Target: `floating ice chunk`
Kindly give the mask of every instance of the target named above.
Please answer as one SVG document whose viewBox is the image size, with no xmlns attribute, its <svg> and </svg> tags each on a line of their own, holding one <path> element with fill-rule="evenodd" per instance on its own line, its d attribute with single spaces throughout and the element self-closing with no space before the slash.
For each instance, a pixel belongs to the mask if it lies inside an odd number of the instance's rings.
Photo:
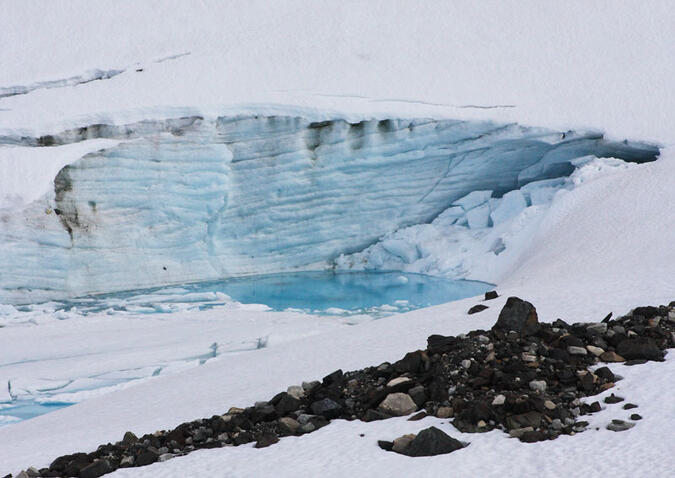
<svg viewBox="0 0 675 478">
<path fill-rule="evenodd" d="M 492 190 L 477 190 L 471 192 L 465 196 L 452 203 L 454 205 L 460 206 L 465 210 L 463 211 L 468 211 L 487 202 L 490 198 L 492 194 Z"/>
<path fill-rule="evenodd" d="M 452 206 L 444 211 L 432 221 L 432 224 L 440 226 L 448 226 L 454 224 L 459 219 L 463 217 L 465 213 L 464 209 L 459 206 Z"/>
<path fill-rule="evenodd" d="M 472 229 L 484 228 L 489 227 L 490 223 L 490 208 L 488 204 L 484 204 L 468 211 L 466 215 L 468 222 L 469 227 Z"/>
<path fill-rule="evenodd" d="M 419 258 L 419 254 L 415 245 L 411 244 L 404 240 L 398 239 L 388 239 L 382 242 L 382 247 L 391 254 L 400 258 L 404 263 L 411 263 Z"/>
<path fill-rule="evenodd" d="M 490 217 L 494 225 L 502 223 L 516 216 L 527 207 L 527 203 L 523 195 L 520 190 L 514 190 L 505 194 L 495 209 L 490 213 Z"/>
</svg>

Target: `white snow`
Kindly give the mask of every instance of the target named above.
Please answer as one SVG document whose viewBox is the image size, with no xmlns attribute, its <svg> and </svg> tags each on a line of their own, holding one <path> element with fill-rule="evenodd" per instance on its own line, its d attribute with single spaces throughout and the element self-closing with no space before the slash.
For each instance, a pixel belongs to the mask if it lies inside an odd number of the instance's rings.
<svg viewBox="0 0 675 478">
<path fill-rule="evenodd" d="M 12 394 L 33 395 L 56 384 L 78 404 L 19 423 L 0 413 L 0 475 L 50 463 L 55 457 L 119 440 L 127 429 L 142 434 L 269 398 L 290 385 L 321 377 L 337 368 L 347 370 L 398 359 L 406 352 L 422 347 L 431 333 L 456 334 L 493 325 L 506 297 L 514 294 L 535 303 L 541 320 L 591 321 L 641 305 L 671 302 L 675 280 L 675 134 L 675 64 L 672 43 L 675 33 L 675 12 L 670 1 L 541 3 L 536 1 L 463 3 L 382 1 L 325 3 L 298 1 L 276 2 L 87 2 L 0 2 L 0 92 L 27 92 L 0 98 L 0 141 L 51 134 L 96 123 L 123 124 L 201 114 L 207 122 L 221 116 L 256 113 L 301 115 L 308 120 L 420 117 L 516 122 L 556 130 L 605 131 L 610 138 L 656 141 L 665 147 L 658 162 L 640 165 L 584 157 L 570 179 L 547 179 L 528 184 L 497 202 L 488 194 L 471 207 L 446 209 L 432 223 L 392 229 L 377 245 L 343 260 L 367 258 L 376 267 L 438 274 L 495 278 L 500 296 L 481 314 L 465 315 L 478 299 L 469 299 L 376 320 L 340 316 L 323 317 L 232 305 L 208 311 L 181 310 L 163 315 L 53 314 L 49 305 L 21 325 L 0 328 L 0 401 Z M 499 433 L 461 434 L 441 419 L 406 422 L 404 418 L 371 423 L 338 421 L 308 436 L 284 439 L 270 448 L 255 451 L 251 446 L 203 451 L 148 467 L 119 471 L 110 476 L 441 476 L 559 476 L 672 476 L 675 465 L 673 443 L 675 357 L 671 351 L 664 363 L 611 367 L 624 378 L 612 391 L 639 405 L 640 420 L 633 429 L 616 434 L 603 429 L 606 422 L 629 414 L 612 406 L 592 416 L 590 431 L 528 446 Z M 0 235 L 20 224 L 17 245 L 37 240 L 53 252 L 70 245 L 54 214 L 48 214 L 53 177 L 63 165 L 100 150 L 118 148 L 117 141 L 88 140 L 78 144 L 40 148 L 13 145 L 0 147 Z M 411 459 L 379 450 L 375 442 L 423 429 L 433 423 L 472 445 L 448 456 Z M 46 254 L 43 286 L 58 288 L 68 256 Z M 21 247 L 7 251 L 0 269 L 10 261 L 35 267 L 35 253 L 21 254 Z M 518 177 L 531 178 L 561 166 L 555 155 Z M 75 85 L 98 71 L 125 70 L 114 77 Z M 0 315 L 22 314 L 12 306 L 0 305 Z M 107 387 L 91 393 L 104 380 Z"/>
</svg>

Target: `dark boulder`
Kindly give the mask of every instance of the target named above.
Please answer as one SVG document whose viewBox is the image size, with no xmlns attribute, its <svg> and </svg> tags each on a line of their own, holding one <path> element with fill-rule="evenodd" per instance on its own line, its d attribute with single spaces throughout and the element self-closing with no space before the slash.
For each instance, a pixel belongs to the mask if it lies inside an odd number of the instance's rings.
<svg viewBox="0 0 675 478">
<path fill-rule="evenodd" d="M 485 293 L 485 301 L 494 299 L 498 297 L 498 295 L 497 291 L 496 291 L 492 290 L 494 291 L 489 291 Z"/>
<path fill-rule="evenodd" d="M 648 337 L 635 337 L 621 341 L 617 347 L 617 353 L 627 360 L 637 360 L 641 359 L 657 361 L 662 361 L 664 356 L 663 352 L 657 345 L 654 340 Z"/>
<path fill-rule="evenodd" d="M 431 456 L 450 453 L 463 448 L 463 444 L 457 440 L 451 437 L 439 429 L 433 426 L 420 431 L 405 450 L 405 454 L 412 457 Z"/>
<path fill-rule="evenodd" d="M 457 345 L 458 339 L 453 336 L 432 335 L 427 338 L 427 348 L 430 354 L 441 354 L 450 352 Z"/>
<path fill-rule="evenodd" d="M 311 408 L 313 414 L 322 416 L 327 419 L 331 419 L 339 417 L 343 409 L 343 407 L 338 403 L 328 398 L 323 399 L 312 403 Z"/>
<path fill-rule="evenodd" d="M 500 330 L 505 332 L 514 331 L 522 335 L 526 335 L 534 333 L 538 330 L 538 318 L 536 310 L 532 304 L 517 297 L 509 297 L 499 316 L 498 320 L 492 328 L 492 330 Z"/>
</svg>

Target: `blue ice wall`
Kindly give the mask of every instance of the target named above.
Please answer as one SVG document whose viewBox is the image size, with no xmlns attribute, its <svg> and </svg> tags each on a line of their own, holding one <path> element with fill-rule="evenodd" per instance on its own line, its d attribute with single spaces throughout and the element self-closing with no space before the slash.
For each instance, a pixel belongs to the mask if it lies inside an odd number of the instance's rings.
<svg viewBox="0 0 675 478">
<path fill-rule="evenodd" d="M 359 251 L 387 233 L 408 225 L 428 222 L 470 191 L 491 190 L 498 196 L 532 181 L 568 175 L 573 170 L 569 160 L 586 155 L 611 156 L 639 162 L 656 159 L 659 149 L 643 144 L 607 141 L 598 133 L 559 132 L 517 125 L 478 121 L 386 119 L 350 123 L 344 120 L 312 122 L 297 116 L 245 116 L 144 123 L 124 127 L 99 125 L 32 141 L 36 147 L 104 136 L 129 139 L 116 147 L 87 155 L 62 170 L 55 179 L 54 196 L 0 217 L 0 302 L 17 303 L 251 274 L 289 271 L 327 263 L 340 254 Z"/>
</svg>

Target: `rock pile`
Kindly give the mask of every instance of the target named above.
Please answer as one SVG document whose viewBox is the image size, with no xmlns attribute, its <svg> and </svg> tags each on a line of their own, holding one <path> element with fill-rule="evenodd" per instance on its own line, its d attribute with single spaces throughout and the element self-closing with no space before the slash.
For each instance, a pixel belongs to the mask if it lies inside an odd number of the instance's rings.
<svg viewBox="0 0 675 478">
<path fill-rule="evenodd" d="M 269 399 L 246 408 L 231 408 L 227 413 L 182 424 L 172 430 L 164 430 L 138 437 L 128 431 L 120 442 L 101 445 L 95 451 L 58 457 L 47 469 L 26 471 L 26 476 L 94 478 L 121 468 L 141 466 L 183 455 L 197 449 L 240 445 L 253 442 L 259 448 L 274 444 L 282 437 L 310 433 L 337 419 L 372 421 L 419 412 L 411 420 L 430 415 L 452 419 L 452 424 L 462 432 L 484 432 L 498 428 L 524 442 L 534 442 L 583 431 L 588 424 L 581 417 L 601 409 L 600 402 L 586 403 L 580 400 L 611 388 L 618 379 L 608 367 L 591 368 L 604 361 L 632 364 L 663 360 L 664 350 L 674 346 L 675 303 L 659 307 L 639 307 L 627 316 L 614 320 L 609 316 L 599 323 L 568 323 L 559 319 L 552 323 L 539 323 L 535 308 L 528 302 L 511 296 L 491 330 L 478 330 L 457 336 L 431 335 L 426 349 L 410 352 L 397 361 L 346 373 L 339 369 L 318 381 L 291 387 Z M 438 452 L 428 443 L 441 443 L 440 449 L 449 449 L 458 444 L 442 438 L 433 427 L 390 447 L 411 457 Z M 635 424 L 611 423 L 611 430 L 627 429 Z"/>
</svg>

